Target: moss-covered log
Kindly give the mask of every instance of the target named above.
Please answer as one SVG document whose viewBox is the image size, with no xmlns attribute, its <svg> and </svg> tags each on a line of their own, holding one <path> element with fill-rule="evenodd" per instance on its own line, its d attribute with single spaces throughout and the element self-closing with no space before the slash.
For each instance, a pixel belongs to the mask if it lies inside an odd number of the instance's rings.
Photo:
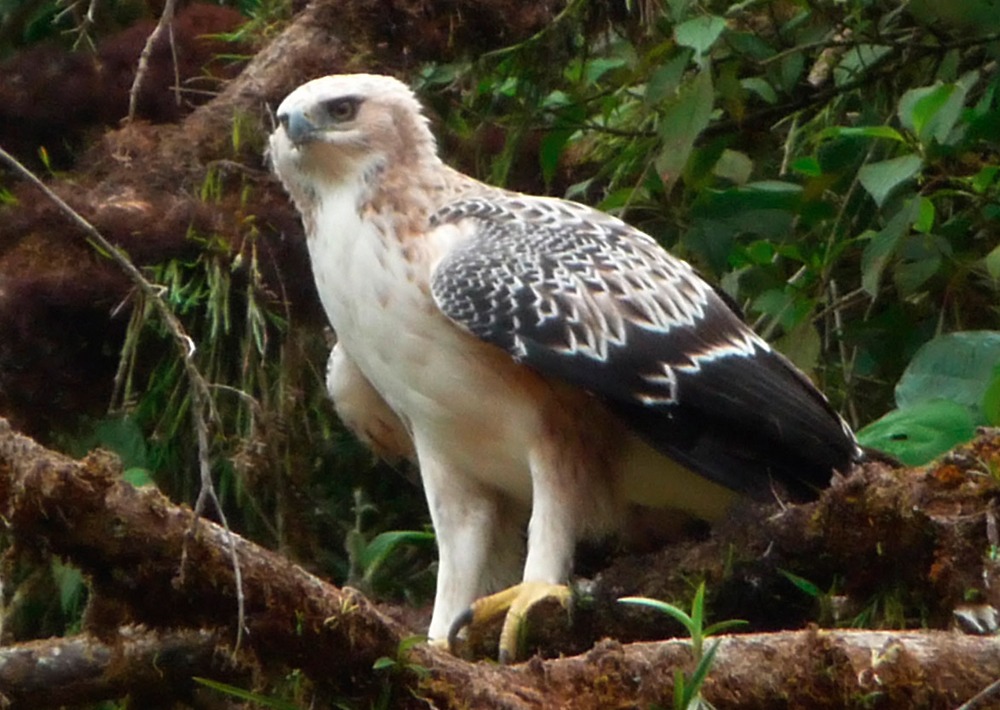
<svg viewBox="0 0 1000 710">
<path fill-rule="evenodd" d="M 431 700 L 437 707 L 628 707 L 670 702 L 675 669 L 691 669 L 690 649 L 685 641 L 627 644 L 605 641 L 576 657 L 531 661 L 511 668 L 465 661 L 423 644 L 401 653 L 399 643 L 411 633 L 358 593 L 333 587 L 281 557 L 233 535 L 242 573 L 246 612 L 245 652 L 261 668 L 301 668 L 319 688 L 358 698 L 391 691 L 403 706 Z M 0 508 L 18 547 L 44 548 L 62 556 L 85 572 L 93 593 L 86 632 L 103 641 L 128 638 L 121 629 L 137 622 L 164 632 L 163 640 L 197 638 L 202 629 L 227 629 L 230 643 L 236 638 L 236 590 L 227 532 L 209 521 L 194 523 L 190 509 L 172 504 L 153 488 L 136 489 L 121 480 L 117 459 L 99 451 L 78 462 L 42 447 L 0 421 Z M 841 707 L 871 703 L 881 707 L 951 707 L 976 695 L 1000 674 L 1000 646 L 995 639 L 946 631 L 825 631 L 814 629 L 724 637 L 704 692 L 707 699 L 725 706 L 756 707 L 794 706 Z M 545 640 L 542 650 L 550 655 L 619 629 L 626 637 L 647 624 L 597 596 L 588 623 L 569 627 L 570 637 Z M 223 678 L 232 670 L 221 668 L 207 644 L 194 644 L 175 671 Z M 852 504 L 870 512 L 871 501 L 881 499 L 878 487 L 853 489 L 849 480 L 826 494 L 817 506 L 836 507 L 835 498 L 844 489 L 857 491 Z M 40 652 L 37 641 L 0 652 L 0 678 L 12 678 L 18 663 Z M 786 525 L 800 524 L 798 539 L 809 540 L 822 515 L 805 508 L 785 511 Z M 886 564 L 903 566 L 914 557 L 903 545 L 885 545 Z M 596 588 L 634 588 L 642 578 L 606 574 Z M 102 663 L 97 653 L 86 664 L 67 661 L 67 667 L 89 678 Z M 67 644 L 65 658 L 77 658 L 91 640 L 70 639 L 46 644 Z M 910 515 L 895 516 L 923 531 L 926 517 L 905 500 Z M 686 547 L 686 572 L 696 574 L 697 544 Z M 373 671 L 376 660 L 387 657 L 397 661 L 392 670 Z M 973 445 L 981 452 L 997 444 L 997 437 L 983 437 Z M 894 529 L 900 541 L 915 539 L 904 529 Z M 657 564 L 655 557 L 644 557 L 643 570 Z M 67 671 L 66 684 L 83 682 Z M 818 548 L 806 544 L 805 552 L 812 558 Z M 700 544 L 711 551 L 718 539 Z M 121 690 L 121 684 L 97 686 Z"/>
</svg>

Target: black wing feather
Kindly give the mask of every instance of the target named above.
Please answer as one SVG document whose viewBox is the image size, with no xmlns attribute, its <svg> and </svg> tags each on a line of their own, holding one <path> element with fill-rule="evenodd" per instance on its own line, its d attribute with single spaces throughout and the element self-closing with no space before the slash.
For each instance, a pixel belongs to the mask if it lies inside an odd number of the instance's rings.
<svg viewBox="0 0 1000 710">
<path fill-rule="evenodd" d="M 473 237 L 445 257 L 432 274 L 432 292 L 439 307 L 451 319 L 481 339 L 501 347 L 527 366 L 585 389 L 602 398 L 637 433 L 661 451 L 715 482 L 750 495 L 767 496 L 777 482 L 794 498 L 809 498 L 829 483 L 833 469 L 844 471 L 861 455 L 852 433 L 823 397 L 799 371 L 754 334 L 726 302 L 685 263 L 667 254 L 650 237 L 607 215 L 567 201 L 500 194 L 485 200 L 467 199 L 453 203 L 434 215 L 434 224 L 472 220 Z"/>
</svg>

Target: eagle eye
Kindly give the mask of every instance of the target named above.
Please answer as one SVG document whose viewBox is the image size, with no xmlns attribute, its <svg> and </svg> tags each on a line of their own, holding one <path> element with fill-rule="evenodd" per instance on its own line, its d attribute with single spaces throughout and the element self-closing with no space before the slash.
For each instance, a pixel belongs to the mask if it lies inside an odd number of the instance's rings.
<svg viewBox="0 0 1000 710">
<path fill-rule="evenodd" d="M 336 122 L 344 122 L 352 120 L 356 117 L 361 101 L 359 97 L 350 96 L 348 97 L 341 97 L 324 102 L 322 105 L 329 117 Z"/>
</svg>

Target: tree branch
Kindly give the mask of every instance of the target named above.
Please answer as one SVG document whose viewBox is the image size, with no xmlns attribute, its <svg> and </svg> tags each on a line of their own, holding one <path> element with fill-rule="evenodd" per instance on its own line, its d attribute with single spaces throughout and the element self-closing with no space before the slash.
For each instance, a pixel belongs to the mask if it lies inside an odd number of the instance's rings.
<svg viewBox="0 0 1000 710">
<path fill-rule="evenodd" d="M 246 667 L 233 661 L 229 649 L 221 645 L 222 635 L 218 631 L 186 629 L 175 631 L 154 631 L 137 627 L 126 627 L 103 639 L 90 634 L 28 642 L 0 649 L 0 706 L 7 710 L 32 709 L 90 702 L 132 694 L 147 698 L 159 696 L 176 697 L 192 690 L 192 675 L 205 675 L 237 682 L 248 682 L 249 672 Z"/>
<path fill-rule="evenodd" d="M 1000 646 L 995 639 L 942 632 L 912 631 L 899 632 L 852 630 L 819 631 L 813 630 L 721 636 L 719 649 L 704 688 L 703 697 L 718 707 L 762 708 L 781 707 L 836 708 L 855 707 L 864 696 L 879 701 L 878 707 L 952 708 L 974 695 L 1000 674 Z M 575 657 L 544 661 L 535 660 L 515 667 L 482 664 L 473 666 L 420 651 L 415 657 L 426 663 L 435 662 L 431 679 L 421 689 L 437 708 L 492 707 L 514 710 L 542 707 L 558 707 L 576 710 L 662 706 L 671 707 L 675 669 L 693 670 L 688 642 L 677 640 L 625 645 L 605 640 L 586 653 Z"/>
<path fill-rule="evenodd" d="M 10 524 L 15 540 L 24 545 L 40 544 L 71 561 L 85 573 L 98 600 L 127 610 L 133 621 L 156 627 L 227 627 L 235 630 L 236 581 L 230 559 L 227 531 L 215 524 L 203 520 L 186 546 L 190 573 L 179 575 L 182 552 L 194 515 L 189 508 L 175 505 L 151 487 L 136 489 L 120 479 L 120 462 L 100 450 L 77 462 L 49 450 L 15 432 L 0 418 L 0 513 Z M 402 631 L 356 592 L 331 586 L 278 555 L 232 534 L 232 542 L 243 574 L 249 647 L 264 661 L 282 661 L 322 679 L 336 666 L 348 679 L 367 676 L 376 658 L 394 654 Z M 113 629 L 90 629 L 98 634 Z"/>
</svg>

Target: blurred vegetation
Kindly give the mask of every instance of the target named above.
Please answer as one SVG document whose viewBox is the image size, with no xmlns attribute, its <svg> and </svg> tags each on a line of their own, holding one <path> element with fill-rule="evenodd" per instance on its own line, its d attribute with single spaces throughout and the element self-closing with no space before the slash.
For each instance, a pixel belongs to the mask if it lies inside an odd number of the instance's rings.
<svg viewBox="0 0 1000 710">
<path fill-rule="evenodd" d="M 930 2 L 782 0 L 727 3 L 680 0 L 571 1 L 553 25 L 522 44 L 464 61 L 423 66 L 413 83 L 438 119 L 447 160 L 491 183 L 578 199 L 624 217 L 694 264 L 744 308 L 748 321 L 810 375 L 857 428 L 899 408 L 864 434 L 865 442 L 918 464 L 971 437 L 976 425 L 1000 423 L 1000 9 L 990 0 L 961 0 L 943 9 Z M 283 296 L 261 278 L 260 248 L 272 235 L 247 222 L 239 235 L 189 234 L 203 247 L 198 258 L 162 263 L 148 270 L 198 346 L 194 358 L 216 394 L 211 449 L 216 484 L 234 528 L 306 562 L 339 583 L 349 580 L 380 596 L 425 600 L 434 582 L 423 497 L 400 470 L 375 462 L 337 423 L 322 386 L 329 339 L 288 312 Z M 131 481 L 158 484 L 178 500 L 193 500 L 198 490 L 197 455 L 182 369 L 146 303 L 135 302 L 109 416 L 65 435 L 64 448 L 78 454 L 97 444 L 120 453 Z M 49 0 L 0 0 L 0 58 L 43 40 L 78 46 L 88 7 Z M 34 584 L 57 590 L 47 607 L 11 616 L 26 627 L 15 636 L 58 632 L 78 622 L 83 582 L 55 564 L 44 570 L 8 570 L 8 592 Z M 153 10 L 130 0 L 107 0 L 86 32 L 99 35 Z M 288 0 L 243 0 L 233 3 L 265 34 L 292 13 Z M 203 200 L 218 199 L 219 186 L 207 177 Z M 238 187 L 247 201 L 257 187 L 248 181 Z"/>
<path fill-rule="evenodd" d="M 96 41 L 141 19 L 157 19 L 164 4 L 163 0 L 149 2 L 142 0 L 0 0 L 0 60 L 23 48 L 42 43 L 54 43 L 67 48 L 94 49 Z M 250 20 L 249 27 L 266 34 L 266 23 L 290 16 L 291 8 L 287 0 L 232 0 L 228 2 L 211 3 L 236 9 Z"/>
</svg>

